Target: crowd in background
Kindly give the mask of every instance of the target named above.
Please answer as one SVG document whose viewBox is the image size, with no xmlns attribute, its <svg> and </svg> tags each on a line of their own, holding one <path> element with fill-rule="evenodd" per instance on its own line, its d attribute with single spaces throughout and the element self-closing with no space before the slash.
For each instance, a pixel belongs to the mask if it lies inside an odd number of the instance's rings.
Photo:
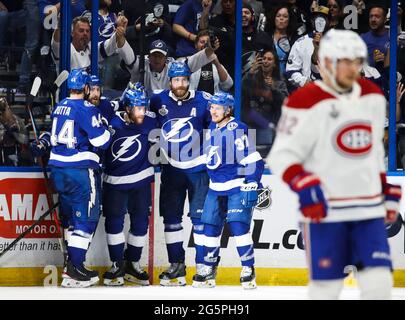
<svg viewBox="0 0 405 320">
<path fill-rule="evenodd" d="M 294 89 L 321 78 L 317 66 L 317 50 L 322 36 L 331 28 L 343 29 L 348 28 L 358 32 L 366 43 L 369 51 L 368 64 L 361 73 L 379 85 L 389 100 L 389 37 L 390 1 L 378 0 L 318 0 L 243 0 L 242 19 L 243 40 L 242 47 L 242 120 L 255 130 L 258 148 L 264 157 L 269 151 L 274 139 L 283 101 Z M 119 49 L 120 39 L 129 44 L 135 58 L 133 65 L 128 65 L 129 56 L 118 51 L 105 57 L 99 65 L 99 73 L 104 85 L 105 94 L 118 96 L 139 72 L 139 57 L 142 52 L 141 39 L 141 16 L 145 14 L 143 51 L 146 55 L 147 75 L 152 90 L 164 88 L 164 79 L 160 79 L 168 61 L 179 59 L 194 61 L 195 68 L 191 79 L 191 89 L 202 90 L 212 93 L 222 90 L 233 92 L 235 80 L 235 0 L 148 0 L 144 6 L 144 0 L 100 0 L 98 21 L 99 41 L 105 43 L 115 35 Z M 61 2 L 55 0 L 0 0 L 0 95 L 5 86 L 1 79 L 6 72 L 18 72 L 18 82 L 15 88 L 5 88 L 16 94 L 26 94 L 29 89 L 34 75 L 39 74 L 48 88 L 57 75 L 58 63 L 52 48 L 60 21 Z M 403 96 L 402 77 L 405 73 L 405 34 L 403 30 L 405 2 L 399 1 L 398 11 L 398 68 L 397 79 L 398 167 L 405 168 L 405 103 Z M 72 42 L 78 51 L 85 52 L 90 42 L 90 23 L 84 28 L 72 29 Z M 91 1 L 72 0 L 72 18 L 80 17 L 79 23 L 87 19 L 91 22 Z M 0 118 L 0 143 L 3 150 L 7 141 L 2 137 L 11 137 L 18 149 L 25 150 L 21 139 L 17 139 Z M 4 161 L 0 160 L 0 165 L 21 165 L 27 161 Z M 203 50 L 211 46 L 216 53 Z"/>
</svg>

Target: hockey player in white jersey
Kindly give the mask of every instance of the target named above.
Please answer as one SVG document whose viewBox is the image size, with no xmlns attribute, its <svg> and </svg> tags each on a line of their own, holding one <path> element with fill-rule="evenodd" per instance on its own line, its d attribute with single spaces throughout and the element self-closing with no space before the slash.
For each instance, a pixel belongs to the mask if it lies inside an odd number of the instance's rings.
<svg viewBox="0 0 405 320">
<path fill-rule="evenodd" d="M 209 106 L 212 119 L 206 138 L 207 171 L 210 178 L 209 189 L 204 204 L 201 220 L 203 224 L 203 235 L 200 236 L 204 247 L 204 266 L 197 269 L 197 273 L 193 278 L 193 287 L 214 287 L 217 267 L 219 262 L 220 240 L 225 220 L 235 240 L 237 250 L 241 260 L 242 268 L 240 279 L 241 285 L 246 289 L 256 289 L 254 262 L 253 240 L 250 231 L 253 209 L 257 201 L 257 189 L 261 186 L 260 182 L 264 167 L 264 163 L 259 153 L 255 150 L 255 146 L 248 134 L 248 130 L 246 125 L 232 117 L 234 102 L 232 95 L 224 92 L 218 92 L 209 100 Z"/>
<path fill-rule="evenodd" d="M 401 187 L 387 183 L 385 174 L 383 138 L 386 102 L 380 89 L 371 82 L 360 78 L 360 71 L 367 58 L 367 46 L 356 33 L 346 30 L 331 30 L 321 39 L 319 53 L 319 65 L 323 80 L 309 84 L 294 92 L 284 104 L 275 142 L 267 159 L 272 172 L 280 176 L 298 196 L 303 219 L 302 225 L 308 265 L 310 270 L 309 295 L 310 299 L 337 299 L 342 289 L 346 265 L 357 266 L 357 277 L 362 299 L 390 299 L 393 281 L 391 273 L 392 265 L 384 220 L 394 222 L 397 217 L 401 195 Z"/>
</svg>

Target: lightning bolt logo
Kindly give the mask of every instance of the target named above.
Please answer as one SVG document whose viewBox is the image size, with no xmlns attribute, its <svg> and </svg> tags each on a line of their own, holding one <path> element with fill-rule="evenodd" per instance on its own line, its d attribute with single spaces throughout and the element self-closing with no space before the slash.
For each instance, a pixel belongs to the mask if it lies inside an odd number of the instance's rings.
<svg viewBox="0 0 405 320">
<path fill-rule="evenodd" d="M 191 136 L 193 131 L 193 127 L 191 123 L 188 121 L 193 117 L 189 117 L 187 118 L 183 118 L 173 119 L 165 123 L 163 126 L 164 127 L 167 123 L 176 121 L 175 122 L 172 126 L 170 131 L 166 134 L 165 134 L 163 129 L 163 136 L 166 141 L 176 142 L 180 142 L 185 141 Z M 177 135 L 187 124 L 190 128 L 189 133 L 184 137 L 176 139 L 172 138 Z"/>
<path fill-rule="evenodd" d="M 207 157 L 207 168 L 208 168 L 212 170 L 218 168 L 221 163 L 221 159 L 218 152 L 219 147 L 217 146 L 212 146 L 209 151 Z M 214 157 L 214 164 L 209 164 L 213 159 Z M 215 159 L 215 155 L 216 157 L 216 162 Z"/>
<path fill-rule="evenodd" d="M 111 148 L 111 152 L 113 156 L 114 157 L 113 162 L 119 159 L 119 160 L 124 162 L 129 161 L 133 159 L 138 155 L 141 150 L 141 144 L 139 140 L 137 139 L 140 135 L 141 134 L 136 134 L 138 135 L 128 137 L 124 137 L 116 140 L 113 144 Z M 134 143 L 138 143 L 138 147 L 136 151 L 133 155 L 130 156 L 125 158 L 120 157 L 127 153 L 130 148 Z M 115 145 L 121 141 L 124 140 L 121 144 L 119 149 L 117 153 L 114 153 L 114 149 Z"/>
</svg>

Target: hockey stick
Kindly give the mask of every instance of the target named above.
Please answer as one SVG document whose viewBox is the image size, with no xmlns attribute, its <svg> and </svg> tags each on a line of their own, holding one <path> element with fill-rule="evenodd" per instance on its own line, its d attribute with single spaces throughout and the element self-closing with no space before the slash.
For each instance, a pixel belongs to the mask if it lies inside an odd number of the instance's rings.
<svg viewBox="0 0 405 320">
<path fill-rule="evenodd" d="M 33 129 L 35 139 L 37 144 L 39 144 L 39 138 L 37 128 L 34 117 L 32 111 L 32 104 L 34 99 L 38 92 L 41 85 L 42 81 L 40 77 L 36 77 L 33 83 L 30 94 L 27 98 L 26 103 L 26 108 L 30 118 Z M 44 163 L 41 157 L 39 159 L 39 163 L 41 167 L 45 180 L 46 194 L 48 202 L 52 208 L 54 203 L 52 195 L 50 183 L 48 173 Z M 53 218 L 55 222 L 57 231 L 60 236 L 58 241 L 59 242 L 64 259 L 66 259 L 66 250 L 64 244 L 64 235 L 61 229 L 59 219 L 55 209 L 53 212 Z"/>
<path fill-rule="evenodd" d="M 23 238 L 32 230 L 38 225 L 54 210 L 59 206 L 59 202 L 55 203 L 57 204 L 53 204 L 53 206 L 47 210 L 44 214 L 40 216 L 38 220 L 28 228 L 22 233 L 12 242 L 0 253 L 0 258 L 7 252 L 16 244 Z"/>
<path fill-rule="evenodd" d="M 140 76 L 139 80 L 144 86 L 145 74 L 145 31 L 146 7 L 146 1 L 144 1 L 143 6 L 143 8 L 141 18 L 140 37 L 139 48 L 140 52 L 139 71 Z"/>
<path fill-rule="evenodd" d="M 67 70 L 63 70 L 58 76 L 55 80 L 52 87 L 50 92 L 51 98 L 51 107 L 53 111 L 54 106 L 56 102 L 55 100 L 56 98 L 56 93 L 63 83 L 68 77 L 69 73 Z"/>
</svg>

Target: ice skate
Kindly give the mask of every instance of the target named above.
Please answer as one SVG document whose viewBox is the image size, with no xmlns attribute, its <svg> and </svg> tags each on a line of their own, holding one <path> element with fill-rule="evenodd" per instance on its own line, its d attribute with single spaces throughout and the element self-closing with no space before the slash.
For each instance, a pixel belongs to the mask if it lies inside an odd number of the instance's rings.
<svg viewBox="0 0 405 320">
<path fill-rule="evenodd" d="M 142 269 L 139 263 L 140 262 L 132 262 L 128 261 L 125 270 L 125 274 L 124 279 L 130 282 L 138 284 L 138 285 L 147 286 L 149 285 L 149 276 L 147 272 Z"/>
<path fill-rule="evenodd" d="M 215 281 L 217 268 L 216 266 L 212 266 L 202 265 L 201 266 L 197 265 L 197 272 L 193 277 L 193 281 L 192 286 L 196 288 L 211 288 L 215 287 L 216 283 Z"/>
<path fill-rule="evenodd" d="M 124 264 L 121 260 L 121 262 L 113 262 L 113 263 L 110 269 L 106 272 L 105 272 L 103 276 L 104 280 L 103 281 L 104 285 L 109 286 L 121 286 L 124 284 L 124 280 L 125 272 Z"/>
<path fill-rule="evenodd" d="M 241 284 L 244 289 L 256 289 L 257 287 L 255 279 L 255 271 L 253 265 L 252 267 L 248 266 L 243 266 L 242 269 L 240 279 Z"/>
<path fill-rule="evenodd" d="M 97 284 L 99 281 L 99 275 L 97 271 L 90 270 L 83 266 L 83 268 L 81 268 L 82 271 L 87 274 L 90 278 L 90 284 L 91 286 Z M 71 277 L 68 273 L 68 267 L 69 261 L 64 267 L 63 271 L 62 272 L 62 279 L 71 279 Z M 63 281 L 62 282 L 63 284 Z"/>
<path fill-rule="evenodd" d="M 161 286 L 185 286 L 186 284 L 185 275 L 186 277 L 186 267 L 184 263 L 180 262 L 181 263 L 171 263 L 171 264 L 168 269 L 164 271 L 159 275 L 160 283 Z"/>
<path fill-rule="evenodd" d="M 67 288 L 81 288 L 90 287 L 91 285 L 91 278 L 88 273 L 84 268 L 84 266 L 78 267 L 74 266 L 70 261 L 68 261 L 66 267 L 66 272 L 64 272 L 62 281 L 61 286 Z"/>
</svg>

